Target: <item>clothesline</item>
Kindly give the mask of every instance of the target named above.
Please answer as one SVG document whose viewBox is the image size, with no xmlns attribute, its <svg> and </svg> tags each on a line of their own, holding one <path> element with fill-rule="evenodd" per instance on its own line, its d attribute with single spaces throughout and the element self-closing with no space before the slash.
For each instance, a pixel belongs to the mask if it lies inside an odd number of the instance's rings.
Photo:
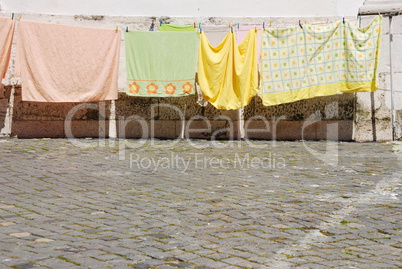
<svg viewBox="0 0 402 269">
<path fill-rule="evenodd" d="M 328 18 L 326 22 L 318 22 L 308 23 L 308 20 L 304 20 L 302 24 L 309 25 L 324 25 L 330 23 L 330 20 L 329 22 Z M 240 29 L 240 23 L 237 23 L 233 24 L 229 23 L 227 28 L 232 28 L 233 30 L 233 26 L 235 24 L 234 29 Z M 288 27 L 294 26 L 294 24 L 279 24 L 275 26 L 275 27 L 279 28 Z M 197 24 L 194 21 L 193 26 L 196 29 L 198 24 L 198 29 L 201 29 L 202 24 L 201 22 Z M 154 18 L 151 23 L 150 31 L 154 31 L 155 22 Z M 357 18 L 352 20 L 349 19 L 348 21 L 353 21 L 358 22 L 360 17 L 361 16 L 357 15 Z M 120 29 L 125 31 L 128 32 L 130 27 L 126 26 L 123 28 Z M 265 29 L 266 24 L 265 21 L 261 23 L 263 29 Z M 268 27 L 272 28 L 272 21 L 270 21 L 268 25 Z M 22 17 L 22 13 L 17 20 L 20 21 Z M 14 20 L 14 13 L 12 13 L 12 20 Z M 162 20 L 160 22 L 160 26 L 164 24 Z M 215 25 L 208 25 L 207 23 L 207 26 L 217 26 Z M 244 24 L 245 26 L 249 26 L 250 24 Z M 343 17 L 342 20 L 345 21 L 345 17 Z M 119 29 L 119 26 L 116 26 L 116 29 Z M 300 23 L 303 20 L 299 20 L 299 25 Z M 255 25 L 256 24 L 251 24 L 251 25 Z M 171 23 L 166 23 L 169 24 Z"/>
<path fill-rule="evenodd" d="M 131 31 L 126 27 L 124 32 L 125 36 L 127 75 L 127 94 L 134 96 L 148 96 L 163 97 L 191 95 L 195 92 L 195 74 L 198 73 L 200 86 L 204 98 L 219 109 L 238 109 L 247 105 L 253 96 L 259 94 L 263 100 L 264 105 L 273 105 L 341 92 L 370 91 L 376 90 L 379 42 L 381 34 L 381 17 L 377 16 L 369 26 L 359 29 L 348 19 L 320 26 L 301 23 L 285 28 L 272 28 L 264 24 L 251 26 L 243 25 L 204 26 L 198 24 L 204 31 L 197 33 L 195 25 L 160 24 L 159 31 Z M 18 35 L 16 67 L 21 73 L 23 101 L 80 102 L 117 99 L 117 84 L 120 35 L 111 30 L 26 21 L 21 19 Z M 260 68 L 260 83 L 258 83 L 258 64 Z M 198 67 L 195 59 L 198 54 Z M 99 48 L 93 49 L 95 43 Z M 118 27 L 115 32 L 121 33 Z"/>
<path fill-rule="evenodd" d="M 318 22 L 308 23 L 308 20 L 299 20 L 299 25 L 301 21 L 305 25 L 324 25 L 330 23 L 330 20 L 329 22 L 328 18 L 326 22 Z M 240 26 L 242 25 L 243 27 L 243 24 L 237 23 L 231 24 L 233 23 L 228 23 L 228 29 L 235 29 L 240 30 Z M 295 25 L 296 24 L 292 24 L 288 23 L 289 24 L 279 24 L 275 26 L 276 28 L 291 27 Z M 201 22 L 197 24 L 195 21 L 193 24 L 194 29 L 202 29 L 202 26 L 204 26 Z M 154 31 L 155 21 L 156 20 L 152 20 L 151 25 L 149 29 L 153 29 L 150 31 Z M 161 20 L 159 24 L 160 28 L 163 25 L 170 25 L 170 23 L 165 23 Z M 261 25 L 264 30 L 267 25 L 264 21 L 258 25 Z M 353 19 L 353 20 L 349 19 L 348 21 L 352 21 L 357 23 L 359 20 L 359 16 L 357 16 L 357 19 Z M 272 21 L 270 21 L 267 27 L 272 28 Z M 218 26 L 215 24 L 206 24 L 206 26 Z M 129 27 L 127 25 L 126 27 L 121 29 L 128 31 Z M 244 24 L 244 26 L 256 25 L 255 23 L 253 24 Z M 345 21 L 345 17 L 343 17 L 342 20 Z M 186 25 L 190 27 L 192 25 Z M 220 26 L 224 26 L 222 25 L 217 25 Z"/>
</svg>

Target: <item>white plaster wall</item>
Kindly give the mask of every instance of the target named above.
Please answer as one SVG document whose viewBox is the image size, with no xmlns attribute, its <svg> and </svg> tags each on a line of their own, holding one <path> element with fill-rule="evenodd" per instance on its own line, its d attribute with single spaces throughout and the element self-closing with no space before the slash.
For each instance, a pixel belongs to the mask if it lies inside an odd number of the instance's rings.
<svg viewBox="0 0 402 269">
<path fill-rule="evenodd" d="M 359 8 L 365 0 L 306 0 L 302 1 L 298 0 L 229 0 L 176 0 L 174 1 L 164 0 L 68 0 L 0 0 L 1 11 L 7 12 L 24 13 L 53 14 L 78 15 L 97 15 L 120 16 L 161 16 L 196 17 L 203 16 L 212 17 L 216 16 L 223 17 L 313 17 L 338 16 L 356 16 Z"/>
</svg>

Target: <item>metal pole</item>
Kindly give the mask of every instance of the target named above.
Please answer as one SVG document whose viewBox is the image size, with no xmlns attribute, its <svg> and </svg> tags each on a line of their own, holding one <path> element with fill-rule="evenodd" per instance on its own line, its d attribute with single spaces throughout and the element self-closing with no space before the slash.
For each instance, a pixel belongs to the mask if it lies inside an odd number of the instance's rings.
<svg viewBox="0 0 402 269">
<path fill-rule="evenodd" d="M 389 45 L 390 65 L 390 77 L 391 97 L 391 102 L 392 122 L 392 140 L 396 140 L 396 121 L 395 102 L 394 92 L 393 81 L 393 74 L 392 47 L 393 38 L 392 29 L 392 21 L 393 15 L 389 14 L 389 33 L 390 37 L 389 41 Z"/>
</svg>

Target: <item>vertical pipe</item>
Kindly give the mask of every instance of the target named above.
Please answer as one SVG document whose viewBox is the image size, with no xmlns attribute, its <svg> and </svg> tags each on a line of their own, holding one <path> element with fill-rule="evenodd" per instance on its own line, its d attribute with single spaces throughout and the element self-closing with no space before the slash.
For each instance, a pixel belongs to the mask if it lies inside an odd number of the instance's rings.
<svg viewBox="0 0 402 269">
<path fill-rule="evenodd" d="M 391 98 L 391 103 L 392 121 L 392 140 L 396 140 L 396 118 L 394 93 L 393 80 L 393 74 L 392 47 L 393 38 L 392 29 L 392 14 L 390 14 L 389 19 L 389 33 L 390 37 L 389 42 L 389 52 L 390 60 L 389 58 L 390 64 L 390 78 Z"/>
</svg>

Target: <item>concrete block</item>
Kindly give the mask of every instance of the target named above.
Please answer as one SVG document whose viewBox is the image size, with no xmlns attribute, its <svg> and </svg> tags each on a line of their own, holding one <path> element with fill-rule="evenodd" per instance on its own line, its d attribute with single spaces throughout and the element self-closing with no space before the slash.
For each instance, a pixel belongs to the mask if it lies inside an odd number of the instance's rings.
<svg viewBox="0 0 402 269">
<path fill-rule="evenodd" d="M 387 90 L 380 89 L 374 92 L 362 92 L 356 93 L 357 95 L 357 109 L 356 113 L 365 112 L 371 113 L 371 109 L 378 110 L 380 109 L 385 110 L 389 109 L 390 105 L 390 92 L 391 91 Z"/>
<path fill-rule="evenodd" d="M 218 120 L 214 120 L 210 122 L 212 127 L 211 139 L 217 140 L 222 139 L 236 139 L 237 129 L 235 124 L 234 121 Z"/>
<path fill-rule="evenodd" d="M 161 120 L 157 120 L 149 122 L 150 130 L 150 134 L 152 138 L 161 138 L 174 139 L 178 138 L 178 133 L 176 129 L 176 125 L 175 121 Z"/>
<path fill-rule="evenodd" d="M 374 97 L 375 95 L 375 107 L 378 113 L 384 114 L 385 112 L 386 116 L 384 117 L 388 117 L 390 115 L 391 103 L 392 93 L 391 95 L 391 90 L 386 90 L 382 91 L 380 90 L 376 92 L 375 91 Z"/>
<path fill-rule="evenodd" d="M 392 21 L 391 30 L 393 34 L 402 34 L 402 16 L 394 16 L 393 18 L 392 16 Z M 384 23 L 386 20 L 388 25 L 389 25 L 389 21 L 388 19 L 384 19 Z"/>
<path fill-rule="evenodd" d="M 13 121 L 11 135 L 20 138 L 61 138 L 65 137 L 64 130 L 64 121 L 40 121 L 30 120 L 28 121 Z"/>
<path fill-rule="evenodd" d="M 142 122 L 142 123 L 144 127 L 142 127 L 141 123 L 138 121 L 126 119 L 117 121 L 117 136 L 120 138 L 149 138 L 149 134 L 150 130 L 148 122 Z"/>
<path fill-rule="evenodd" d="M 230 122 L 223 120 L 206 121 L 200 120 L 196 120 L 192 121 L 186 121 L 185 132 L 185 137 L 195 139 L 227 139 L 229 138 L 234 139 L 238 139 L 238 125 L 237 121 L 232 121 Z M 178 121 L 176 129 L 180 132 L 182 127 L 182 123 Z"/>
<path fill-rule="evenodd" d="M 87 121 L 72 121 L 72 123 L 71 127 L 72 133 L 75 138 L 94 137 L 108 137 L 109 123 L 108 121 L 107 121 L 85 120 Z M 68 134 L 66 128 L 70 128 L 64 125 L 65 136 L 66 135 Z"/>
<path fill-rule="evenodd" d="M 179 133 L 176 129 L 176 121 L 172 120 L 153 120 L 151 121 L 144 121 L 141 123 L 138 121 L 126 121 L 125 123 L 122 121 L 118 121 L 118 138 L 153 138 L 174 139 L 178 138 Z"/>
<path fill-rule="evenodd" d="M 370 108 L 374 108 L 375 109 L 377 113 L 377 118 L 380 113 L 385 114 L 383 113 L 387 114 L 385 117 L 388 117 L 388 113 L 389 115 L 390 114 L 391 102 L 391 91 L 387 89 L 388 90 L 384 90 L 380 89 L 372 93 L 372 95 L 373 101 L 369 101 L 374 103 L 374 107 L 370 105 Z"/>
<path fill-rule="evenodd" d="M 313 139 L 314 136 L 315 138 L 315 132 L 311 133 L 310 133 L 313 129 L 314 126 L 311 125 L 304 128 L 304 135 L 302 135 L 303 126 L 303 122 L 297 121 L 280 121 L 277 125 L 277 130 L 276 132 L 277 140 L 303 140 L 301 139 L 308 140 Z"/>
<path fill-rule="evenodd" d="M 395 109 L 402 109 L 402 73 L 395 73 L 393 74 L 393 78 L 394 84 L 393 82 L 394 91 Z"/>
<path fill-rule="evenodd" d="M 347 121 L 339 121 L 338 123 L 339 131 L 338 133 L 340 142 L 341 141 L 349 141 L 353 140 L 353 136 L 354 122 L 351 120 Z"/>
<path fill-rule="evenodd" d="M 304 140 L 317 140 L 317 131 L 320 127 L 321 123 L 321 121 L 312 122 L 304 121 L 301 128 L 301 135 L 302 135 L 301 139 Z M 326 135 L 325 138 L 326 140 Z"/>
<path fill-rule="evenodd" d="M 358 105 L 360 111 L 361 110 L 367 110 L 371 109 L 371 93 L 367 92 L 359 92 L 357 93 L 356 94 L 357 99 L 356 101 Z"/>
<path fill-rule="evenodd" d="M 0 99 L 0 115 L 4 115 L 6 114 L 9 103 L 10 102 L 6 99 Z"/>
<path fill-rule="evenodd" d="M 389 90 L 390 88 L 390 82 L 391 84 L 390 77 L 391 79 L 390 73 L 381 72 L 383 73 L 379 73 L 377 83 L 379 89 L 385 90 Z"/>
<path fill-rule="evenodd" d="M 392 45 L 392 63 L 393 71 L 396 72 L 402 72 L 402 49 L 401 51 L 402 43 L 402 35 L 394 35 Z"/>
<path fill-rule="evenodd" d="M 388 35 L 389 33 L 390 28 L 389 25 L 389 19 L 385 17 L 383 19 L 382 30 L 382 34 L 384 35 Z"/>
<path fill-rule="evenodd" d="M 264 139 L 271 140 L 275 138 L 276 137 L 276 133 L 273 127 L 273 122 L 271 121 L 267 122 L 260 120 L 246 120 L 245 123 L 245 137 L 249 139 Z"/>
<path fill-rule="evenodd" d="M 385 121 L 381 122 L 377 121 L 376 128 L 376 141 L 388 141 L 392 140 L 393 135 L 392 134 L 392 126 L 391 121 L 383 122 Z"/>
<path fill-rule="evenodd" d="M 360 142 L 371 141 L 387 141 L 392 140 L 392 126 L 390 120 L 385 121 L 376 119 L 375 121 L 371 120 L 361 121 L 356 124 L 354 130 L 353 140 Z"/>
<path fill-rule="evenodd" d="M 351 141 L 353 138 L 353 121 L 350 120 L 346 121 L 331 120 L 328 120 L 324 121 L 320 121 L 317 127 L 316 132 L 316 140 L 342 141 Z"/>
<path fill-rule="evenodd" d="M 389 72 L 390 70 L 390 66 L 389 61 L 390 63 L 389 44 L 389 35 L 383 35 L 381 39 L 380 53 L 379 60 L 379 72 Z"/>
</svg>

